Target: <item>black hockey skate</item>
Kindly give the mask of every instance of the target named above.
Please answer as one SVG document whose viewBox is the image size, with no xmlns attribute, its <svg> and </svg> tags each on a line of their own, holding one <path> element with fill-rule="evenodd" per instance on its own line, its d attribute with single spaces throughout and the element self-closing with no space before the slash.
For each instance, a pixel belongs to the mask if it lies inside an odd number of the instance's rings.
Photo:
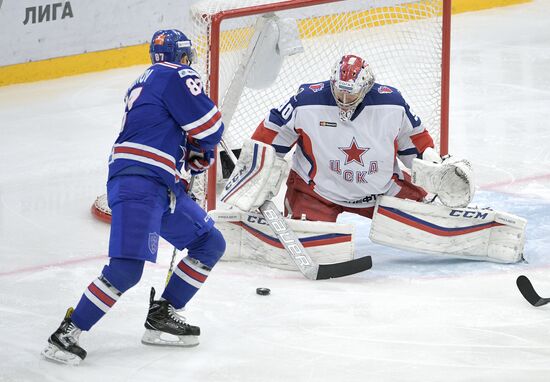
<svg viewBox="0 0 550 382">
<path fill-rule="evenodd" d="M 147 345 L 155 345 L 176 346 L 189 347 L 199 345 L 198 337 L 200 334 L 200 328 L 186 323 L 184 317 L 178 315 L 174 307 L 167 300 L 154 300 L 155 292 L 154 288 L 151 288 L 149 311 L 144 325 L 146 329 L 141 342 Z"/>
<path fill-rule="evenodd" d="M 48 339 L 48 346 L 41 352 L 42 356 L 49 360 L 71 365 L 77 365 L 86 357 L 87 353 L 84 349 L 79 346 L 78 342 L 81 330 L 75 326 L 71 319 L 71 317 L 74 310 L 71 306 L 67 311 L 64 319 L 59 327 Z"/>
</svg>

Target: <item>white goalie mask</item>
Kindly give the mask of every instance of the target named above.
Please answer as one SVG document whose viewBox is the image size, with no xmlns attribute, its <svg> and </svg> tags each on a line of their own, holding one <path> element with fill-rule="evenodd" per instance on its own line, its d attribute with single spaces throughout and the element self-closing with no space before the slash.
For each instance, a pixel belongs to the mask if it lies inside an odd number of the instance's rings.
<svg viewBox="0 0 550 382">
<path fill-rule="evenodd" d="M 334 65 L 330 80 L 331 90 L 339 109 L 340 119 L 344 121 L 349 120 L 357 107 L 374 85 L 375 78 L 367 62 L 358 56 L 352 55 L 345 55 Z"/>
</svg>

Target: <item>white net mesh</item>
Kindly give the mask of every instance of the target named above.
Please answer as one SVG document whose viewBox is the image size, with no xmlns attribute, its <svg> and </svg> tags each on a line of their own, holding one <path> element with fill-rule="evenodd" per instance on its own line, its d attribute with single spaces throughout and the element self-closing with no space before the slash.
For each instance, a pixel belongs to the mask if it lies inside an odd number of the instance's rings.
<svg viewBox="0 0 550 382">
<path fill-rule="evenodd" d="M 372 66 L 377 82 L 397 87 L 401 91 L 413 110 L 423 121 L 430 131 L 438 148 L 440 135 L 441 78 L 442 48 L 442 20 L 443 0 L 408 1 L 372 0 L 332 1 L 324 4 L 274 12 L 278 17 L 296 19 L 304 52 L 284 59 L 281 71 L 274 84 L 268 88 L 259 90 L 245 88 L 238 99 L 238 104 L 229 124 L 224 138 L 231 149 L 240 147 L 242 140 L 249 137 L 271 108 L 276 107 L 295 93 L 301 83 L 324 81 L 329 78 L 331 66 L 343 54 L 356 54 L 366 59 Z M 207 91 L 212 85 L 212 81 L 218 81 L 219 95 L 217 102 L 223 113 L 224 98 L 230 83 L 234 80 L 240 62 L 254 33 L 253 26 L 260 15 L 246 16 L 228 19 L 221 22 L 219 76 L 209 75 L 212 65 L 210 28 L 213 15 L 221 11 L 279 2 L 266 0 L 207 0 L 196 3 L 191 9 L 193 26 L 189 36 L 197 47 L 198 59 L 194 66 L 205 79 Z"/>
<path fill-rule="evenodd" d="M 191 192 L 194 198 L 196 198 L 197 203 L 204 209 L 206 208 L 206 190 L 205 188 L 207 183 L 206 180 L 206 173 L 196 175 L 192 185 Z"/>
</svg>

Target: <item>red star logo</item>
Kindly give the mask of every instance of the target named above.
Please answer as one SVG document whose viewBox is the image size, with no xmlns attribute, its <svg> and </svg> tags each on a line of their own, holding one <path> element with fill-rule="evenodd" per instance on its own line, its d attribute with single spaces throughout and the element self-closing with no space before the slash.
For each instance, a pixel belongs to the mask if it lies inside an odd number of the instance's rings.
<svg viewBox="0 0 550 382">
<path fill-rule="evenodd" d="M 349 147 L 339 147 L 340 150 L 346 154 L 346 158 L 345 165 L 354 161 L 358 163 L 362 166 L 365 166 L 362 159 L 362 155 L 371 148 L 362 147 L 358 146 L 354 136 Z"/>
</svg>

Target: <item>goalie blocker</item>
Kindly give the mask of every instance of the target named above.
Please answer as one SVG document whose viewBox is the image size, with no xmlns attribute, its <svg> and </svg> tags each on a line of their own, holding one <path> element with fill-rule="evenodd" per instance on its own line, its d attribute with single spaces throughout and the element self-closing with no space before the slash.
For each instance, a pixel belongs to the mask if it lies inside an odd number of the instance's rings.
<svg viewBox="0 0 550 382">
<path fill-rule="evenodd" d="M 382 196 L 377 202 L 371 225 L 370 238 L 373 242 L 401 249 L 434 254 L 449 255 L 476 260 L 492 261 L 502 263 L 515 263 L 522 260 L 525 237 L 526 220 L 508 213 L 496 211 L 489 209 L 465 208 L 451 208 L 439 205 L 427 204 L 386 196 Z"/>
<path fill-rule="evenodd" d="M 253 140 L 249 139 L 244 142 L 242 147 L 239 159 L 233 172 L 226 184 L 220 197 L 221 201 L 236 207 L 244 211 L 251 211 L 260 207 L 264 201 L 269 200 L 278 193 L 282 183 L 287 178 L 288 172 L 288 163 L 283 158 L 279 158 L 272 146 Z"/>
</svg>

